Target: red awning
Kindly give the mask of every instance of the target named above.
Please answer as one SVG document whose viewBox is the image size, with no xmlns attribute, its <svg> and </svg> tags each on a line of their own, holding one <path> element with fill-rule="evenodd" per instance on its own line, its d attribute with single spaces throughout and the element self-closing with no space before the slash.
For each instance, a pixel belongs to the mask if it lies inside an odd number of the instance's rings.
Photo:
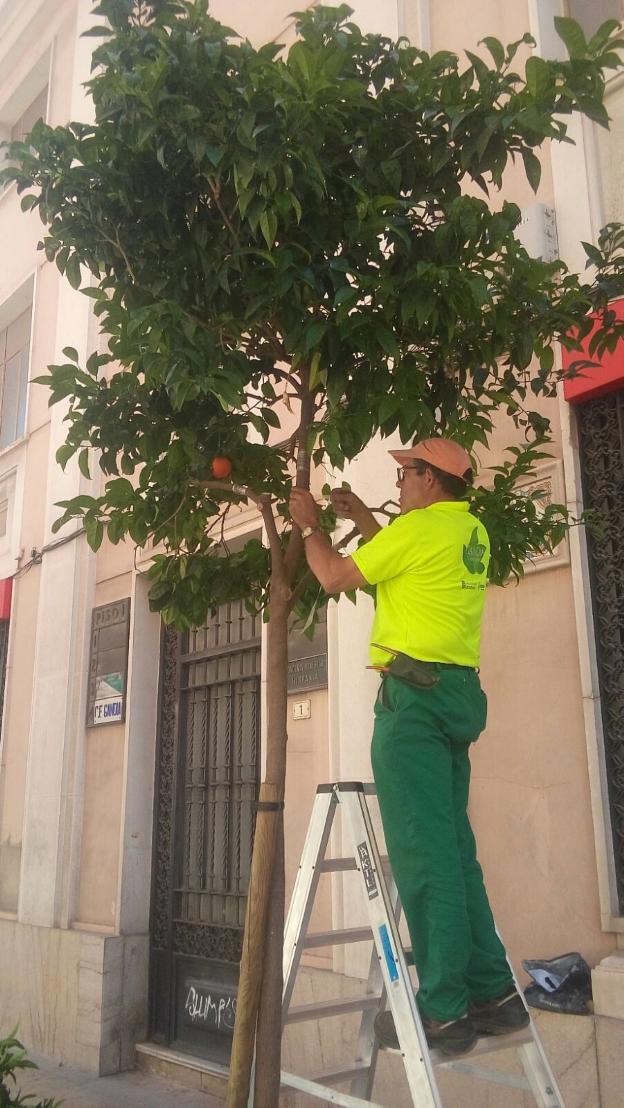
<svg viewBox="0 0 624 1108">
<path fill-rule="evenodd" d="M 602 357 L 600 365 L 594 368 L 586 368 L 581 371 L 583 375 L 563 381 L 564 398 L 571 404 L 581 403 L 624 387 L 624 341 L 618 343 L 613 353 L 605 352 Z M 562 367 L 567 370 L 573 362 L 586 358 L 592 361 L 599 361 L 598 356 L 589 354 L 589 344 L 597 326 L 584 338 L 581 351 L 569 351 L 562 349 Z M 611 302 L 610 306 L 619 320 L 624 319 L 624 299 Z"/>
<path fill-rule="evenodd" d="M 4 579 L 0 579 L 0 621 L 10 620 L 13 579 L 12 577 Z"/>
</svg>

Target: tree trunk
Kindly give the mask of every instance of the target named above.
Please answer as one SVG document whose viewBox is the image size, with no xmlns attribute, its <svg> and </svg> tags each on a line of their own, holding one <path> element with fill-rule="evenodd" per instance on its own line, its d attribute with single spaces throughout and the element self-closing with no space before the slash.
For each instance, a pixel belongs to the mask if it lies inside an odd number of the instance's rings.
<svg viewBox="0 0 624 1108">
<path fill-rule="evenodd" d="M 284 852 L 284 830 L 282 818 L 277 834 L 268 913 L 263 975 L 256 1038 L 256 1060 L 254 1098 L 254 1108 L 275 1108 L 279 1101 L 281 1062 L 283 969 L 283 946 L 285 891 Z"/>
<path fill-rule="evenodd" d="M 286 774 L 287 730 L 288 621 L 291 597 L 290 585 L 296 575 L 297 565 L 303 554 L 301 535 L 297 527 L 293 531 L 287 552 L 283 559 L 271 509 L 269 538 L 272 551 L 272 567 L 267 644 L 267 756 L 265 778 L 259 799 L 273 805 L 271 810 L 259 808 L 254 842 L 244 941 L 226 1108 L 247 1108 L 255 1039 L 256 1047 L 256 1071 L 254 1087 L 254 1108 L 277 1108 L 279 1097 L 281 1061 L 284 903 L 285 899 L 283 813 Z M 308 490 L 310 477 L 310 455 L 308 449 L 308 432 L 315 413 L 314 395 L 308 390 L 309 368 L 302 368 L 301 415 L 297 438 L 297 469 L 295 485 Z"/>
<path fill-rule="evenodd" d="M 254 841 L 237 1006 L 226 1108 L 247 1108 L 261 990 L 263 994 L 262 1045 L 257 1061 L 259 1093 L 254 1096 L 255 1108 L 276 1108 L 279 1094 L 284 893 L 283 849 L 283 803 L 285 784 L 287 729 L 287 646 L 289 589 L 282 577 L 273 575 L 267 641 L 267 757 L 265 780 L 261 788 Z M 267 919 L 270 900 L 272 907 L 270 921 L 271 949 L 266 949 Z M 277 1081 L 277 1094 L 266 1092 L 275 1089 Z"/>
</svg>

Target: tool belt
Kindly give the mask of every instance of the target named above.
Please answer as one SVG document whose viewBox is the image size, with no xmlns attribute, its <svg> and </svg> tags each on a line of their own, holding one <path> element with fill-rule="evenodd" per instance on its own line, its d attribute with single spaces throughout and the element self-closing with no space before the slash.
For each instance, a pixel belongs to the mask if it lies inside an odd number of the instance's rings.
<svg viewBox="0 0 624 1108">
<path fill-rule="evenodd" d="M 374 666 L 383 675 L 390 675 L 407 684 L 419 688 L 431 688 L 438 684 L 440 680 L 439 667 L 437 663 L 415 659 L 405 654 L 375 643 L 371 645 L 393 655 L 392 660 L 385 666 Z"/>
</svg>

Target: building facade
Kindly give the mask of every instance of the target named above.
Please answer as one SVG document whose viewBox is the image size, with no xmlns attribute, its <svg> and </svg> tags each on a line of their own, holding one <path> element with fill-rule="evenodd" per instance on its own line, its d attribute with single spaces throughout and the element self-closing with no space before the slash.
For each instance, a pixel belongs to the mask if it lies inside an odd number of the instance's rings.
<svg viewBox="0 0 624 1108">
<path fill-rule="evenodd" d="M 185 635 L 163 629 L 148 607 L 145 574 L 151 553 L 105 542 L 94 555 L 80 530 L 51 531 L 59 501 L 94 488 L 72 463 L 62 472 L 54 456 L 64 437 L 61 406 L 48 409 L 46 390 L 31 382 L 71 344 L 84 359 L 101 342 L 88 299 L 71 289 L 37 247 L 42 231 L 37 215 L 21 213 L 14 186 L 0 193 L 0 687 L 3 697 L 0 767 L 0 1034 L 18 1022 L 24 1042 L 65 1063 L 108 1074 L 135 1065 L 137 1042 L 144 1058 L 184 1053 L 218 1076 L 227 1064 L 249 867 L 253 805 L 263 757 L 263 628 L 237 604 L 223 608 L 208 626 Z M 549 1017 L 543 1024 L 570 1105 L 616 1107 L 624 1084 L 624 447 L 624 354 L 617 354 L 607 391 L 594 385 L 544 404 L 555 430 L 553 457 L 538 475 L 554 501 L 601 512 L 607 537 L 594 540 L 575 527 L 553 556 L 531 563 L 521 584 L 489 590 L 481 670 L 490 705 L 488 729 L 474 750 L 471 812 L 493 905 L 516 970 L 522 959 L 579 950 L 593 966 L 595 1017 Z M 365 601 L 329 603 L 326 628 L 309 648 L 292 634 L 287 802 L 287 881 L 292 885 L 317 782 L 370 777 L 369 744 L 376 678 L 365 669 L 370 607 Z M 572 120 L 574 143 L 544 149 L 542 183 L 535 197 L 519 169 L 507 172 L 503 196 L 522 207 L 527 246 L 541 253 L 554 247 L 573 269 L 585 267 L 581 241 L 593 241 L 604 222 L 624 219 L 624 79 L 615 77 L 607 91 L 611 132 Z M 92 20 L 89 0 L 0 0 L 0 138 L 24 136 L 40 115 L 53 125 L 92 118 L 84 87 L 94 39 L 80 37 Z M 408 36 L 428 51 L 475 49 L 488 33 L 508 43 L 530 30 L 543 57 L 561 53 L 553 16 L 570 13 L 590 31 L 603 19 L 623 15 L 619 0 L 475 0 L 468 8 L 452 0 L 353 0 L 354 18 L 364 29 Z M 214 1 L 212 13 L 256 41 L 292 38 L 291 2 Z M 306 966 L 309 996 L 367 975 L 367 951 L 319 950 Z M 343 474 L 371 505 L 384 502 L 394 489 L 394 467 L 385 444 L 375 444 Z M 326 926 L 355 924 L 358 906 L 345 878 L 335 877 L 322 895 L 317 917 Z M 239 510 L 227 536 L 234 544 L 262 531 L 254 510 Z M 502 425 L 481 464 L 483 480 L 510 440 Z M 286 1042 L 289 1061 L 310 1061 L 310 1043 L 295 1034 Z M 318 1033 L 317 1054 L 348 1046 L 348 1034 Z M 482 1090 L 473 1103 L 494 1106 Z M 381 1079 L 396 1081 L 387 1066 Z"/>
</svg>

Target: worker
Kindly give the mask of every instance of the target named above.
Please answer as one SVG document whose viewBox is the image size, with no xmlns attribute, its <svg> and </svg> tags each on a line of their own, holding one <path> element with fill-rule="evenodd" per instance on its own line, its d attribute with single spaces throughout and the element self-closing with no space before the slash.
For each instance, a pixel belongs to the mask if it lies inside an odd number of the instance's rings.
<svg viewBox="0 0 624 1108">
<path fill-rule="evenodd" d="M 432 438 L 390 453 L 399 465 L 400 514 L 383 529 L 361 499 L 346 489 L 334 489 L 331 499 L 338 516 L 352 520 L 366 542 L 349 556 L 340 555 L 320 528 L 320 509 L 309 492 L 294 488 L 289 502 L 292 519 L 301 528 L 309 568 L 329 594 L 375 584 L 376 606 L 371 641 L 371 662 L 382 674 L 376 703 L 371 758 L 389 858 L 408 926 L 419 983 L 417 1001 L 429 1045 L 453 1056 L 470 1050 L 480 1034 L 502 1034 L 527 1026 L 530 1017 L 518 992 L 493 921 L 467 811 L 470 774 L 469 749 L 486 725 L 487 701 L 479 680 L 480 633 L 489 559 L 489 541 L 484 525 L 470 511 L 466 495 L 473 479 L 470 456 L 460 445 L 446 438 Z M 379 1013 L 374 1026 L 382 1046 L 399 1046 L 391 1012 Z"/>
</svg>

